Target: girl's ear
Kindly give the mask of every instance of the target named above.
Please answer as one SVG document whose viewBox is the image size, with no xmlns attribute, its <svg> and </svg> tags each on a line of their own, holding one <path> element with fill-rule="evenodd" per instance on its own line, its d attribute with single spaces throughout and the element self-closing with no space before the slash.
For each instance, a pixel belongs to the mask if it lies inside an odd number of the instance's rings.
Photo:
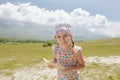
<svg viewBox="0 0 120 80">
<path fill-rule="evenodd" d="M 54 39 L 57 44 L 58 45 L 59 45 L 56 39 L 56 35 L 55 34 Z"/>
<path fill-rule="evenodd" d="M 56 39 L 56 35 L 52 38 L 54 38 L 55 41 Z"/>
<path fill-rule="evenodd" d="M 57 42 L 56 38 L 56 34 L 54 37 L 55 42 L 56 41 Z"/>
<path fill-rule="evenodd" d="M 70 34 L 71 40 L 73 38 L 72 34 L 71 36 Z"/>
<path fill-rule="evenodd" d="M 73 37 L 74 36 L 70 35 L 71 40 L 73 41 Z"/>
</svg>

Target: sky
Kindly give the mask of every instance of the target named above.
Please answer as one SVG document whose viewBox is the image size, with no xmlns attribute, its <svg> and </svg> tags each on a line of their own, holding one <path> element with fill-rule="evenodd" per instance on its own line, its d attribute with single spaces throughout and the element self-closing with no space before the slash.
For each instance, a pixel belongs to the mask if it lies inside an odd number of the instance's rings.
<svg viewBox="0 0 120 80">
<path fill-rule="evenodd" d="M 32 5 L 36 5 L 41 8 L 45 8 L 47 10 L 56 10 L 61 9 L 67 11 L 65 12 L 70 12 L 77 8 L 82 8 L 82 9 L 87 11 L 91 13 L 93 15 L 100 14 L 106 16 L 108 19 L 113 20 L 120 21 L 120 15 L 119 17 L 120 11 L 120 4 L 119 6 L 120 0 L 0 0 L 0 4 L 3 4 L 7 2 L 12 2 L 10 3 L 17 4 L 18 2 L 22 3 L 26 3 L 28 2 L 32 4 Z"/>
<path fill-rule="evenodd" d="M 28 22 L 39 24 L 47 24 L 51 25 L 57 23 L 64 22 L 72 24 L 74 26 L 86 26 L 83 28 L 85 28 L 94 33 L 99 33 L 113 37 L 120 37 L 120 15 L 119 17 L 120 11 L 120 4 L 119 6 L 120 0 L 0 0 L 0 19 L 6 19 L 19 21 Z"/>
</svg>

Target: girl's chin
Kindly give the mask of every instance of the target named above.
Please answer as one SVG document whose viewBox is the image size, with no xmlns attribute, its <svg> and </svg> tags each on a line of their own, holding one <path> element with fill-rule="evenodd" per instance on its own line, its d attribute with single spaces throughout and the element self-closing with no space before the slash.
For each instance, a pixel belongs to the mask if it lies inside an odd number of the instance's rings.
<svg viewBox="0 0 120 80">
<path fill-rule="evenodd" d="M 68 46 L 64 45 L 59 45 L 63 48 L 66 48 Z"/>
<path fill-rule="evenodd" d="M 67 45 L 61 45 L 62 48 L 69 48 L 69 46 Z"/>
</svg>

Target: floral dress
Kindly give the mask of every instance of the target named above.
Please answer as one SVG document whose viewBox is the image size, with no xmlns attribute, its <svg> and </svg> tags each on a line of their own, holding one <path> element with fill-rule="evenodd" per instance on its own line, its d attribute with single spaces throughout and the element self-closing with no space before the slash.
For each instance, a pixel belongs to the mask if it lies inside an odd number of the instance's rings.
<svg viewBox="0 0 120 80">
<path fill-rule="evenodd" d="M 53 46 L 53 48 L 52 49 L 55 56 L 57 60 L 58 65 L 67 66 L 68 67 L 73 66 L 77 66 L 78 64 L 78 63 L 75 58 L 71 58 L 72 55 L 73 57 L 73 53 L 68 50 L 63 50 L 61 47 L 57 46 Z M 58 74 L 57 80 L 79 80 L 79 75 L 77 71 L 77 70 L 72 71 L 74 70 L 72 70 L 68 72 L 63 72 L 59 70 L 57 70 Z M 81 47 L 77 46 L 75 46 L 75 51 L 76 53 L 75 54 L 77 55 L 77 52 L 82 49 Z"/>
</svg>

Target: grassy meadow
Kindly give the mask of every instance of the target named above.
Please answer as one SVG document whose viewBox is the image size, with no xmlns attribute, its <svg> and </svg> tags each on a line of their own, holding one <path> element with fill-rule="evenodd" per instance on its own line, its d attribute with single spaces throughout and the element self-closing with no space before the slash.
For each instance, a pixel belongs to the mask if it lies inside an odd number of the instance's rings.
<svg viewBox="0 0 120 80">
<path fill-rule="evenodd" d="M 0 71 L 1 69 L 14 68 L 24 66 L 32 65 L 38 63 L 42 60 L 43 57 L 47 57 L 49 60 L 52 56 L 51 48 L 49 47 L 42 47 L 42 43 L 14 43 L 16 44 L 10 43 L 6 43 L 4 44 L 0 44 Z"/>
<path fill-rule="evenodd" d="M 0 70 L 0 74 L 4 74 L 8 76 L 10 76 L 14 73 L 12 72 L 5 72 L 7 73 L 1 72 L 2 71 L 8 69 L 13 70 L 11 69 L 16 69 L 25 66 L 32 66 L 36 64 L 41 62 L 45 56 L 48 59 L 52 59 L 53 56 L 51 47 L 52 47 L 53 44 L 54 46 L 54 42 L 51 42 L 52 45 L 50 46 L 44 46 L 46 45 L 44 44 L 48 42 L 36 42 L 37 43 L 31 42 L 13 42 L 10 41 L 6 42 L 0 42 Z M 94 56 L 104 57 L 113 56 L 120 56 L 120 38 L 113 38 L 109 39 L 96 40 L 88 41 L 76 41 L 75 44 L 81 46 L 83 49 L 82 55 L 85 57 Z M 115 65 L 104 65 L 93 63 L 92 64 L 86 65 L 86 67 L 80 72 L 82 80 L 114 80 L 120 80 L 120 66 L 119 64 Z M 47 80 L 47 77 L 46 78 Z"/>
<path fill-rule="evenodd" d="M 82 42 L 77 42 L 77 44 L 79 44 L 83 49 L 83 55 L 86 56 L 106 56 L 104 57 L 109 56 L 120 56 L 120 38 L 114 38 L 112 39 L 107 39 L 97 40 Z"/>
<path fill-rule="evenodd" d="M 51 48 L 51 46 L 43 47 L 43 44 L 45 43 L 30 43 L 32 42 L 26 43 L 14 42 L 10 42 L 2 43 L 1 41 L 0 46 L 0 70 L 7 69 L 17 68 L 23 66 L 30 66 L 40 62 L 42 62 L 40 61 L 44 58 L 42 57 L 46 57 L 47 59 L 51 59 L 53 56 Z M 120 38 L 116 38 L 114 39 L 105 39 L 101 40 L 87 41 L 76 41 L 76 45 L 78 45 L 82 47 L 83 49 L 83 56 L 87 57 L 88 56 L 113 56 L 111 55 L 116 56 L 120 56 Z M 53 42 L 52 45 L 54 45 Z"/>
</svg>

